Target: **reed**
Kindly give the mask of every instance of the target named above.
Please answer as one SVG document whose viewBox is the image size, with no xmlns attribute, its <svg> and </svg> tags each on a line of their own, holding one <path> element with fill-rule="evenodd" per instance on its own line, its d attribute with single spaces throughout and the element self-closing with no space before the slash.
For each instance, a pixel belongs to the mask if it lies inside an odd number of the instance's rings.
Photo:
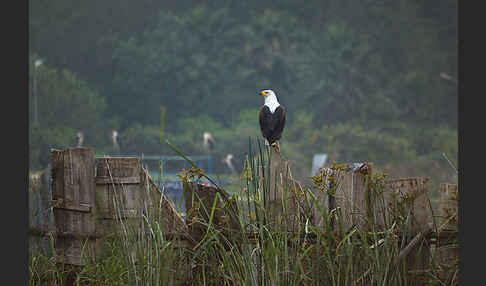
<svg viewBox="0 0 486 286">
<path fill-rule="evenodd" d="M 371 213 L 386 213 L 385 226 L 378 226 L 376 215 L 369 216 L 366 228 L 346 227 L 340 208 L 327 209 L 325 203 L 335 192 L 340 183 L 337 177 L 334 184 L 320 184 L 318 176 L 314 178 L 314 185 L 303 189 L 299 196 L 304 206 L 299 221 L 302 227 L 294 229 L 288 222 L 289 206 L 287 198 L 295 195 L 296 186 L 289 183 L 282 187 L 282 198 L 278 204 L 270 192 L 271 186 L 278 183 L 270 180 L 270 150 L 262 142 L 249 140 L 249 149 L 241 179 L 241 191 L 228 196 L 213 180 L 192 162 L 179 150 L 168 142 L 169 147 L 185 158 L 192 168 L 181 173 L 180 179 L 189 183 L 192 179 L 204 177 L 214 184 L 219 191 L 210 207 L 205 210 L 202 201 L 198 203 L 209 219 L 198 221 L 204 231 L 202 238 L 185 247 L 180 236 L 168 237 L 162 230 L 160 214 L 156 208 L 145 208 L 142 224 L 131 224 L 118 216 L 120 232 L 104 240 L 103 256 L 94 263 L 83 266 L 74 279 L 75 285 L 281 285 L 413 285 L 406 260 L 396 262 L 396 258 L 410 239 L 411 214 L 402 205 L 389 212 L 375 212 L 374 209 L 387 209 L 383 197 L 385 174 L 379 174 L 365 177 L 372 193 L 370 203 Z M 37 254 L 29 256 L 29 285 L 63 285 L 65 278 L 63 266 L 54 262 L 51 258 Z M 215 222 L 215 214 L 222 211 L 235 218 L 236 224 L 230 225 L 231 219 L 226 220 L 225 226 Z M 423 284 L 431 285 L 441 283 L 435 275 L 429 274 Z M 114 205 L 118 210 L 122 202 L 113 200 Z M 276 212 L 283 219 L 275 218 Z M 317 192 L 323 193 L 318 200 Z M 312 207 L 318 212 L 311 214 Z"/>
</svg>

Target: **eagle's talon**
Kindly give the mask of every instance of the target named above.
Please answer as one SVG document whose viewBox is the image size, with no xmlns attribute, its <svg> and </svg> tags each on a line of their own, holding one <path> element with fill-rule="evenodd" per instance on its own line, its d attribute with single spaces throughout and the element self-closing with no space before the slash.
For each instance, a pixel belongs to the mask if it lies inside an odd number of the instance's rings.
<svg viewBox="0 0 486 286">
<path fill-rule="evenodd" d="M 273 146 L 277 152 L 280 152 L 280 147 L 279 142 L 275 142 L 271 144 L 272 148 Z"/>
</svg>

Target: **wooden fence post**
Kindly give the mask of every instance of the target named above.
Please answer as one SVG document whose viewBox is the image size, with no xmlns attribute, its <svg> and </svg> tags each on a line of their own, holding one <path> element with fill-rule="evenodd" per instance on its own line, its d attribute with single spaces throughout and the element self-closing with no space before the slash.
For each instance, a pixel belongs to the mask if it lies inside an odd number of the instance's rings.
<svg viewBox="0 0 486 286">
<path fill-rule="evenodd" d="M 409 237 L 402 237 L 410 246 L 413 242 L 414 247 L 407 251 L 405 262 L 413 285 L 421 285 L 426 278 L 425 271 L 430 267 L 430 245 L 426 238 L 431 230 L 431 216 L 430 201 L 427 186 L 429 178 L 423 177 L 417 178 L 406 178 L 387 180 L 385 183 L 385 189 L 383 193 L 384 199 L 386 206 L 385 210 L 390 217 L 389 223 L 392 223 L 394 217 L 400 216 L 409 218 L 410 228 L 406 234 Z"/>
<path fill-rule="evenodd" d="M 457 231 L 457 222 L 458 192 L 458 188 L 457 184 L 442 183 L 440 186 L 440 195 L 438 212 L 437 221 L 437 227 L 442 231 Z"/>
<path fill-rule="evenodd" d="M 457 225 L 458 195 L 458 184 L 441 183 L 440 186 L 440 193 L 439 208 L 437 218 L 437 227 L 439 228 L 434 256 L 433 263 L 440 279 L 449 285 L 451 284 L 454 276 L 456 276 L 456 284 L 458 283 L 456 270 L 459 257 L 459 248 L 457 239 L 458 229 Z"/>
<path fill-rule="evenodd" d="M 335 167 L 330 167 L 322 168 L 318 175 L 321 179 L 318 189 L 315 193 L 317 201 L 326 209 L 328 215 L 336 209 L 340 209 L 343 221 L 343 225 L 346 230 L 354 226 L 361 228 L 366 228 L 370 217 L 369 200 L 369 195 L 366 176 L 372 174 L 372 163 L 353 163 L 351 164 L 345 164 Z M 314 206 L 315 225 L 320 226 L 323 231 L 325 226 L 318 211 L 316 206 Z M 332 219 L 333 229 L 336 225 Z"/>
<path fill-rule="evenodd" d="M 302 218 L 305 212 L 303 201 L 304 200 L 302 188 L 299 182 L 293 178 L 290 166 L 290 162 L 283 157 L 275 148 L 269 147 L 269 156 L 270 164 L 268 167 L 265 162 L 259 169 L 259 194 L 260 198 L 265 200 L 267 214 L 269 214 L 270 223 L 276 226 L 283 226 L 284 219 L 287 226 L 287 231 L 294 232 L 300 231 L 303 223 Z M 285 214 L 282 213 L 283 206 L 285 209 Z M 266 188 L 265 196 L 263 193 Z"/>
<path fill-rule="evenodd" d="M 223 190 L 218 190 L 213 186 L 207 186 L 192 182 L 184 182 L 183 186 L 184 190 L 184 198 L 186 209 L 186 223 L 191 237 L 194 243 L 199 242 L 205 235 L 211 214 L 213 204 L 216 203 L 215 210 L 211 227 L 220 229 L 227 235 L 231 234 L 232 239 L 241 235 L 239 226 L 238 215 L 238 209 L 236 201 L 231 201 L 229 195 Z"/>
<path fill-rule="evenodd" d="M 51 168 L 49 163 L 47 168 L 36 174 L 31 174 L 29 177 L 29 250 L 35 253 L 39 252 L 49 256 L 53 255 L 51 247 L 51 239 L 54 239 L 51 235 L 55 229 L 53 215 L 51 208 L 52 195 L 51 180 Z"/>
<path fill-rule="evenodd" d="M 403 212 L 402 215 L 406 215 L 410 213 L 411 222 L 410 237 L 417 235 L 418 233 L 426 231 L 431 220 L 430 200 L 427 185 L 429 178 L 425 177 L 420 177 L 416 178 L 404 178 L 388 180 L 385 183 L 384 198 L 387 208 L 388 213 L 391 214 L 396 213 L 401 210 Z"/>
<path fill-rule="evenodd" d="M 94 151 L 90 148 L 70 148 L 63 150 L 51 149 L 52 177 L 52 192 L 54 221 L 56 229 L 55 249 L 57 262 L 74 265 L 84 265 L 87 261 L 95 258 L 94 252 L 95 248 L 95 224 L 94 173 L 95 169 L 94 162 Z"/>
</svg>

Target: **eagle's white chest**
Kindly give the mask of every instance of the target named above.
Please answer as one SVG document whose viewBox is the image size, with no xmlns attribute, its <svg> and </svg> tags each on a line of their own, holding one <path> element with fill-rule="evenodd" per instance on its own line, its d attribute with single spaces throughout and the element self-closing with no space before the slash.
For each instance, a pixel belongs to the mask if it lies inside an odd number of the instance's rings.
<svg viewBox="0 0 486 286">
<path fill-rule="evenodd" d="M 273 114 L 278 106 L 280 106 L 279 102 L 278 102 L 274 96 L 270 96 L 266 98 L 265 101 L 264 105 L 268 107 L 271 113 Z"/>
</svg>

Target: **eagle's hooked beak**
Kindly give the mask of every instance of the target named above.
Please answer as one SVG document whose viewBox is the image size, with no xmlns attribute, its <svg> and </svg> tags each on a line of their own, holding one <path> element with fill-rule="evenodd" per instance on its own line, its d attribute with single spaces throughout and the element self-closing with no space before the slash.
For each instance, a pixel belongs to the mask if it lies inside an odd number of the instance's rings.
<svg viewBox="0 0 486 286">
<path fill-rule="evenodd" d="M 263 96 L 265 96 L 269 93 L 266 91 L 262 91 L 259 93 Z"/>
</svg>

